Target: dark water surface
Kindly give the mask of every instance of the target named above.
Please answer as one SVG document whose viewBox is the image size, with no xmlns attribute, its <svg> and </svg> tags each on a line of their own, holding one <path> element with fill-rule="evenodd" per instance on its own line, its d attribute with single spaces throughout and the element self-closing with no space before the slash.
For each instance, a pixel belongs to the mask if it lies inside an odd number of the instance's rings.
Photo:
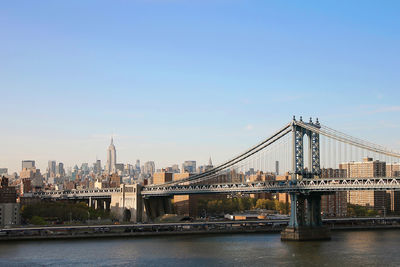
<svg viewBox="0 0 400 267">
<path fill-rule="evenodd" d="M 381 230 L 379 231 L 360 231 L 332 232 L 332 241 L 314 242 L 281 242 L 279 234 L 255 234 L 178 236 L 102 239 L 60 240 L 42 241 L 9 241 L 0 243 L 0 266 L 114 266 L 268 266 L 400 266 L 400 230 Z"/>
</svg>

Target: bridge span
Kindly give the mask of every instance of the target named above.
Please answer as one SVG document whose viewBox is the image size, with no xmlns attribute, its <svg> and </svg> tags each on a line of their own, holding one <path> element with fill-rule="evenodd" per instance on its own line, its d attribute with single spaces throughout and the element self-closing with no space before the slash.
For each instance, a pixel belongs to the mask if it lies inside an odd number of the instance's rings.
<svg viewBox="0 0 400 267">
<path fill-rule="evenodd" d="M 306 122 L 301 119 L 297 120 L 293 116 L 293 120 L 264 140 L 242 153 L 217 166 L 200 173 L 178 180 L 166 181 L 161 184 L 145 186 L 133 185 L 110 189 L 60 191 L 32 193 L 32 196 L 50 199 L 90 199 L 110 198 L 120 210 L 129 208 L 136 212 L 134 221 L 142 221 L 142 211 L 146 211 L 148 218 L 153 218 L 171 211 L 171 198 L 176 195 L 209 194 L 243 194 L 272 193 L 288 193 L 290 197 L 291 208 L 289 225 L 282 233 L 282 240 L 297 240 L 326 239 L 330 238 L 329 230 L 322 226 L 321 209 L 321 196 L 342 191 L 364 190 L 377 191 L 400 191 L 400 164 L 396 163 L 400 160 L 400 153 L 384 147 L 345 134 L 320 124 L 318 120 Z M 283 181 L 271 179 L 259 179 L 260 174 L 272 174 L 277 175 L 281 173 L 287 173 L 290 178 Z M 367 169 L 361 166 L 358 161 L 365 157 L 370 165 Z M 383 164 L 391 168 L 382 168 Z"/>
</svg>

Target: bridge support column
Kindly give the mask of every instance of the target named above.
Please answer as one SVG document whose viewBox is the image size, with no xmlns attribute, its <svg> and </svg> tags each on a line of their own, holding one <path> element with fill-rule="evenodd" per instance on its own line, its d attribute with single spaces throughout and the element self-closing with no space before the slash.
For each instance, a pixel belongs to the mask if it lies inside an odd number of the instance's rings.
<svg viewBox="0 0 400 267">
<path fill-rule="evenodd" d="M 290 193 L 291 203 L 291 214 L 289 224 L 287 228 L 281 232 L 281 239 L 288 241 L 324 240 L 330 240 L 330 230 L 322 225 L 321 212 L 321 194 L 317 193 L 304 194 L 298 193 Z"/>
<path fill-rule="evenodd" d="M 147 218 L 151 220 L 152 221 L 154 221 L 154 219 L 163 215 L 172 213 L 172 207 L 171 198 L 169 197 L 150 197 L 152 198 L 144 199 L 144 204 L 146 212 Z"/>
</svg>

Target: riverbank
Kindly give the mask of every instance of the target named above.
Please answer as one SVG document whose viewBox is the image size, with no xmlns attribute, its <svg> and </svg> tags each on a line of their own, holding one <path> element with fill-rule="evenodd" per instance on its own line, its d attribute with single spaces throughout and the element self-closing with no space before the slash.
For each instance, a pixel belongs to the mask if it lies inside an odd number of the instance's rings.
<svg viewBox="0 0 400 267">
<path fill-rule="evenodd" d="M 56 234 L 36 235 L 27 235 L 5 236 L 0 236 L 0 242 L 10 241 L 45 240 L 79 239 L 117 238 L 140 237 L 165 236 L 194 235 L 217 235 L 234 234 L 273 233 L 279 233 L 286 227 L 274 227 L 272 228 L 254 228 L 252 229 L 240 228 L 213 229 L 197 230 L 164 231 L 160 231 L 130 232 L 113 232 L 91 233 L 73 233 L 61 235 Z M 329 228 L 332 231 L 378 230 L 400 229 L 400 225 L 355 225 L 353 226 L 337 226 Z"/>
</svg>

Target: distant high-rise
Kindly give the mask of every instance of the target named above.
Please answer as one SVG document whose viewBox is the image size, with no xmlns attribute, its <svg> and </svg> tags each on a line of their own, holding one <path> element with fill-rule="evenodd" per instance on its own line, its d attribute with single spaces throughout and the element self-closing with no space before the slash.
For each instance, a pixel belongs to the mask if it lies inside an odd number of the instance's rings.
<svg viewBox="0 0 400 267">
<path fill-rule="evenodd" d="M 195 173 L 196 171 L 196 161 L 185 161 L 182 165 L 182 172 Z"/>
<path fill-rule="evenodd" d="M 8 168 L 0 168 L 0 176 L 4 175 L 8 175 Z"/>
<path fill-rule="evenodd" d="M 35 167 L 35 161 L 33 160 L 23 160 L 22 163 L 22 169 L 26 168 L 27 169 L 31 169 Z"/>
<path fill-rule="evenodd" d="M 48 176 L 51 177 L 55 177 L 56 175 L 56 161 L 54 161 L 50 160 L 49 162 L 48 160 L 48 167 L 47 172 L 48 170 Z"/>
<path fill-rule="evenodd" d="M 116 151 L 115 147 L 113 143 L 113 138 L 111 138 L 111 143 L 109 147 L 108 146 L 107 155 L 107 163 L 106 168 L 108 173 L 115 173 L 116 169 Z"/>
<path fill-rule="evenodd" d="M 59 162 L 58 166 L 57 170 L 58 168 L 57 175 L 59 175 L 61 177 L 65 176 L 65 172 L 64 165 L 62 162 Z"/>
<path fill-rule="evenodd" d="M 93 165 L 94 173 L 99 174 L 101 173 L 102 169 L 101 164 L 101 160 L 96 160 L 96 161 Z"/>
<path fill-rule="evenodd" d="M 151 177 L 154 174 L 155 170 L 155 165 L 154 161 L 149 161 L 145 163 L 143 169 L 143 173 L 146 174 L 150 175 Z"/>
<path fill-rule="evenodd" d="M 137 161 L 136 159 L 135 170 L 138 174 L 139 173 L 141 172 L 140 164 L 140 160 L 138 159 Z"/>
</svg>

